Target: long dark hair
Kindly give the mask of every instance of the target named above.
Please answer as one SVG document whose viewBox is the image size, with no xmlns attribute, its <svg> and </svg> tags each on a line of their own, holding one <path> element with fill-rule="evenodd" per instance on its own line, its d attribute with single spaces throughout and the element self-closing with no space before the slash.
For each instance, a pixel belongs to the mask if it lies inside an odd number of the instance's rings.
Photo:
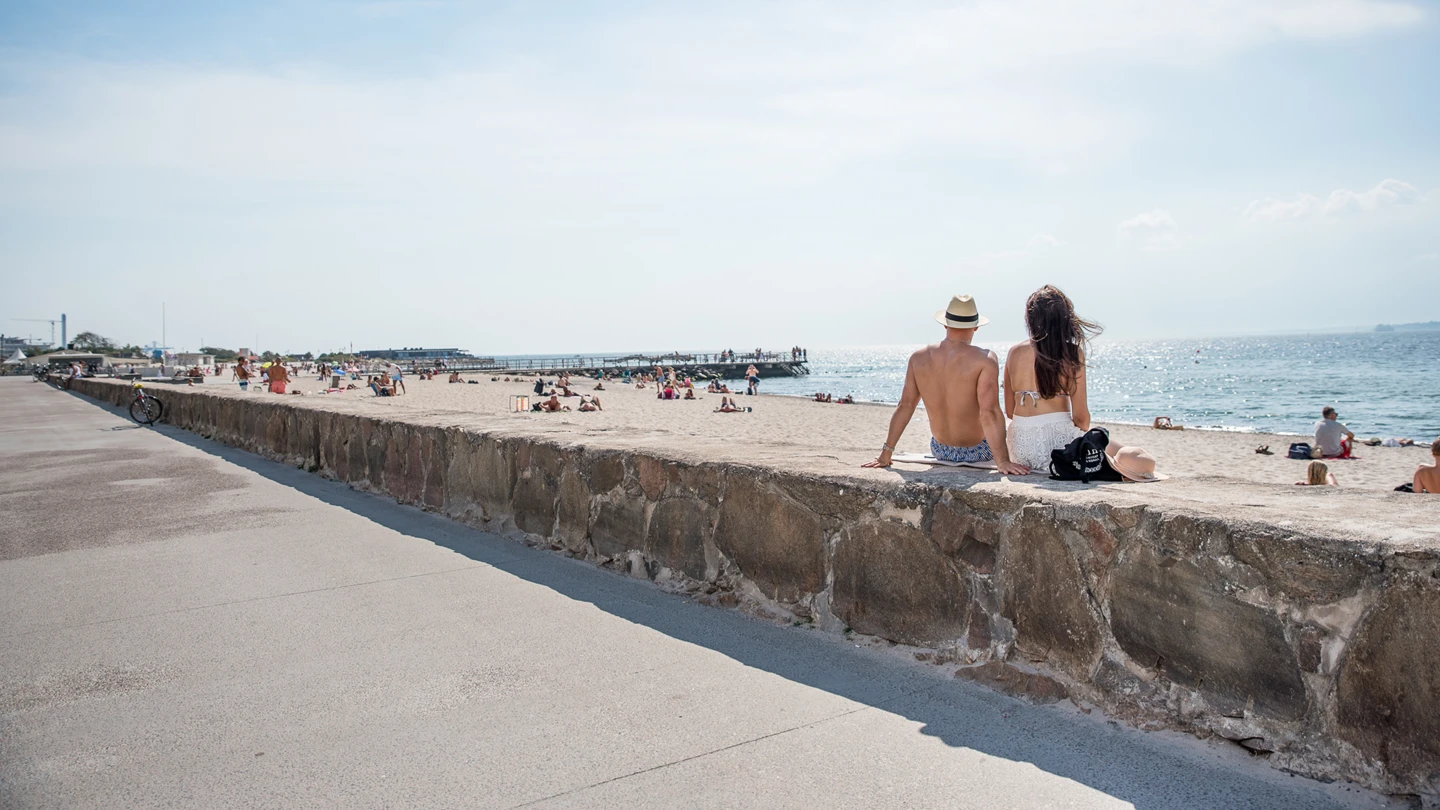
<svg viewBox="0 0 1440 810">
<path fill-rule="evenodd" d="M 1032 294 L 1026 303 L 1026 321 L 1028 330 L 1036 352 L 1034 366 L 1040 398 L 1047 399 L 1071 393 L 1083 364 L 1080 358 L 1081 348 L 1103 329 L 1097 324 L 1078 317 L 1070 300 L 1060 289 L 1047 284 Z"/>
</svg>

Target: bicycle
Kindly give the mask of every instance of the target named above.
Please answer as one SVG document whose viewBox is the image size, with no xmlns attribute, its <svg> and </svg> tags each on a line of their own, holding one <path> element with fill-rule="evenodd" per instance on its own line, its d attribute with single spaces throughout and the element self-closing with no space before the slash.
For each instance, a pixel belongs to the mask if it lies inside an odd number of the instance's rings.
<svg viewBox="0 0 1440 810">
<path fill-rule="evenodd" d="M 146 393 L 142 384 L 137 381 L 131 384 L 136 396 L 129 406 L 129 414 L 133 420 L 142 425 L 152 425 L 163 416 L 164 407 L 161 401 Z"/>
</svg>

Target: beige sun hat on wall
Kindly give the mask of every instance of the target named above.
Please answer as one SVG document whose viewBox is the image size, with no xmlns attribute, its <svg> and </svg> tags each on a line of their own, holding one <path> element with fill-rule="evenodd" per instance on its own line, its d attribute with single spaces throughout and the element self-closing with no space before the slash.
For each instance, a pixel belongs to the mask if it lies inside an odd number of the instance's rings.
<svg viewBox="0 0 1440 810">
<path fill-rule="evenodd" d="M 952 297 L 951 301 L 947 309 L 936 312 L 934 317 L 936 321 L 948 327 L 962 329 L 978 327 L 989 323 L 989 319 L 978 314 L 978 309 L 972 296 L 968 295 L 957 295 Z"/>
<path fill-rule="evenodd" d="M 1170 476 L 1156 471 L 1157 463 L 1153 456 L 1139 447 L 1121 446 L 1112 441 L 1106 452 L 1110 464 L 1125 480 L 1141 483 L 1147 483 L 1167 480 Z"/>
</svg>

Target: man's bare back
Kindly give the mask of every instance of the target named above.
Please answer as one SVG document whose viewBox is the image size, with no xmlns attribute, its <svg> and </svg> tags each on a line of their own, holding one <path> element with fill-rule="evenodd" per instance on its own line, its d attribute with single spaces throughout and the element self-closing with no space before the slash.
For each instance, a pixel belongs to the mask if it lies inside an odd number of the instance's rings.
<svg viewBox="0 0 1440 810">
<path fill-rule="evenodd" d="M 998 359 L 994 353 L 962 342 L 947 340 L 917 350 L 910 358 L 907 387 L 913 383 L 926 410 L 932 436 L 943 444 L 959 447 L 976 445 L 986 438 L 981 422 L 978 392 L 980 375 L 988 368 L 998 371 Z"/>
</svg>

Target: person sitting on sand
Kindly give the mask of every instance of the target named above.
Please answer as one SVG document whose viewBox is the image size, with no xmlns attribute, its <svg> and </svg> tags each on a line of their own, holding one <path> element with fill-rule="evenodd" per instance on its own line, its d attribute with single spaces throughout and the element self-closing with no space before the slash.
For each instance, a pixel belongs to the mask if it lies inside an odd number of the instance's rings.
<svg viewBox="0 0 1440 810">
<path fill-rule="evenodd" d="M 556 394 L 551 393 L 549 399 L 541 401 L 538 405 L 541 411 L 550 412 L 569 411 L 572 409 L 567 405 L 560 403 Z"/>
<path fill-rule="evenodd" d="M 852 395 L 847 394 L 846 396 L 836 401 L 839 404 L 854 404 L 854 400 Z"/>
<path fill-rule="evenodd" d="M 1322 420 L 1316 422 L 1313 429 L 1316 448 L 1321 458 L 1334 459 L 1347 459 L 1351 457 L 1351 449 L 1356 436 L 1342 423 L 1338 422 L 1338 415 L 1334 407 L 1326 406 L 1322 411 Z"/>
<path fill-rule="evenodd" d="M 1175 425 L 1169 416 L 1157 416 L 1154 421 L 1152 427 L 1159 430 L 1184 430 L 1184 425 Z"/>
<path fill-rule="evenodd" d="M 936 459 L 954 462 L 994 462 L 1002 474 L 1028 475 L 1029 467 L 1011 462 L 1006 442 L 1004 414 L 1000 407 L 998 359 L 994 352 L 971 345 L 977 329 L 989 321 L 980 315 L 972 296 L 954 296 L 946 309 L 935 313 L 935 320 L 945 327 L 945 338 L 910 355 L 900 401 L 891 419 L 888 433 L 878 457 L 864 467 L 890 467 L 895 447 L 919 404 L 925 404 L 932 434 L 931 453 Z"/>
<path fill-rule="evenodd" d="M 447 383 L 459 383 L 463 382 L 460 376 L 459 372 L 451 372 L 448 378 Z"/>
<path fill-rule="evenodd" d="M 823 403 L 826 401 L 824 392 L 816 392 L 813 398 L 813 402 L 814 401 L 818 403 Z"/>
<path fill-rule="evenodd" d="M 696 397 L 693 388 L 689 388 L 687 387 L 684 394 L 683 399 L 688 400 L 696 400 Z"/>
<path fill-rule="evenodd" d="M 593 390 L 602 391 L 606 390 L 602 382 L 597 382 Z"/>
<path fill-rule="evenodd" d="M 1295 482 L 1298 486 L 1338 486 L 1338 482 L 1333 474 L 1329 472 L 1328 465 L 1321 461 L 1315 460 L 1308 464 L 1306 480 Z"/>
<path fill-rule="evenodd" d="M 1432 463 L 1428 465 L 1420 465 L 1414 474 L 1412 484 L 1413 492 L 1417 494 L 1425 493 L 1440 494 L 1440 437 L 1431 444 Z"/>
<path fill-rule="evenodd" d="M 395 391 L 385 382 L 385 378 L 381 377 L 370 377 L 368 384 L 375 396 L 393 396 Z"/>
</svg>

